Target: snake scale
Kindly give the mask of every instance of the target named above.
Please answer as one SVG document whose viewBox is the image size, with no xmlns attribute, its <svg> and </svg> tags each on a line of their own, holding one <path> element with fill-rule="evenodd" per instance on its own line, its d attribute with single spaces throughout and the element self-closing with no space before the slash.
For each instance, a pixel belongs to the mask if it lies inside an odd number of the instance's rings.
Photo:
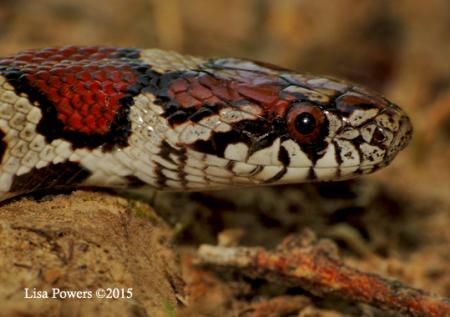
<svg viewBox="0 0 450 317">
<path fill-rule="evenodd" d="M 362 87 L 339 80 L 294 72 L 264 63 L 232 58 L 201 58 L 155 49 L 143 50 L 128 48 L 70 46 L 25 51 L 0 59 L 0 200 L 43 189 L 82 186 L 115 187 L 149 185 L 155 189 L 189 191 L 266 184 L 281 184 L 314 181 L 341 180 L 372 172 L 389 164 L 400 150 L 408 144 L 412 133 L 410 120 L 403 110 L 383 97 Z"/>
</svg>

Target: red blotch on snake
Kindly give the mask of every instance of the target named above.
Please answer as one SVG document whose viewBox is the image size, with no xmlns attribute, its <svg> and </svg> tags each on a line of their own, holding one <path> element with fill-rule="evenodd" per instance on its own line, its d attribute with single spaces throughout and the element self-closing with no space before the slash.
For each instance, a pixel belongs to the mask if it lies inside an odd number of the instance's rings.
<svg viewBox="0 0 450 317">
<path fill-rule="evenodd" d="M 18 68 L 30 86 L 36 89 L 55 107 L 57 114 L 57 119 L 63 123 L 63 130 L 69 132 L 79 132 L 89 134 L 103 135 L 108 133 L 117 112 L 121 107 L 119 100 L 126 96 L 128 88 L 135 84 L 137 80 L 135 73 L 126 62 L 116 57 L 118 50 L 111 48 L 84 47 L 86 48 L 69 47 L 61 49 L 48 49 L 37 51 L 28 51 L 3 60 L 2 64 L 6 64 L 11 68 Z"/>
</svg>

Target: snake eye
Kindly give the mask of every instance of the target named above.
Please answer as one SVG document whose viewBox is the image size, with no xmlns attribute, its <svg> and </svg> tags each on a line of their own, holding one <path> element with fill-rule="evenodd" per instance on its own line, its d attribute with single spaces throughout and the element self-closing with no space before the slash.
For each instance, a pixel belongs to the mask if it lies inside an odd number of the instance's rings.
<svg viewBox="0 0 450 317">
<path fill-rule="evenodd" d="M 325 117 L 321 109 L 317 106 L 306 102 L 294 104 L 290 110 L 287 115 L 287 120 L 288 130 L 291 136 L 299 142 L 303 143 L 314 142 L 320 134 L 323 124 L 325 120 Z"/>
</svg>

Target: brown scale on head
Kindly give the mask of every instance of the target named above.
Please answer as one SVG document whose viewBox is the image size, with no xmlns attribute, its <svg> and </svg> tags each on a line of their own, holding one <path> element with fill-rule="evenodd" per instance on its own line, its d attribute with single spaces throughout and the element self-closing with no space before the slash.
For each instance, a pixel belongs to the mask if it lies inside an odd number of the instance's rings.
<svg viewBox="0 0 450 317">
<path fill-rule="evenodd" d="M 174 80 L 169 87 L 169 97 L 181 107 L 187 109 L 193 107 L 198 109 L 206 105 L 217 105 L 222 106 L 240 102 L 253 105 L 260 107 L 263 112 L 266 119 L 270 121 L 276 118 L 285 118 L 288 125 L 288 130 L 293 130 L 294 122 L 293 115 L 302 112 L 308 112 L 319 124 L 323 123 L 324 119 L 323 115 L 316 105 L 309 103 L 304 104 L 298 103 L 299 95 L 283 91 L 287 86 L 286 82 L 278 79 L 264 80 L 265 77 L 260 74 L 251 73 L 252 76 L 241 76 L 239 80 L 227 78 L 220 78 L 220 73 L 216 76 L 203 73 L 197 74 L 189 74 L 185 77 L 181 77 Z M 262 83 L 255 85 L 258 77 Z M 286 116 L 290 108 L 289 116 Z"/>
</svg>

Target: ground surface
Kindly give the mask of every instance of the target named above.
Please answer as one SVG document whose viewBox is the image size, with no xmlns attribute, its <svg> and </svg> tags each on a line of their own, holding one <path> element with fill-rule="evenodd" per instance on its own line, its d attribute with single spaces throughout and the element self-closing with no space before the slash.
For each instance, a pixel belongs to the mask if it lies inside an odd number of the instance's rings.
<svg viewBox="0 0 450 317">
<path fill-rule="evenodd" d="M 261 312 L 273 312 L 273 316 L 385 316 L 386 314 L 359 304 L 312 297 L 304 291 L 204 270 L 192 265 L 198 244 L 220 242 L 273 247 L 286 235 L 310 228 L 320 237 L 330 238 L 337 243 L 345 262 L 353 266 L 400 280 L 410 285 L 450 297 L 450 194 L 450 41 L 450 10 L 448 1 L 374 1 L 344 0 L 334 5 L 327 1 L 182 1 L 118 0 L 20 1 L 0 1 L 0 54 L 4 55 L 28 48 L 72 44 L 110 44 L 119 46 L 158 47 L 194 54 L 247 57 L 313 73 L 323 73 L 359 82 L 380 91 L 400 105 L 411 115 L 415 130 L 413 144 L 386 169 L 359 182 L 324 185 L 318 189 L 310 185 L 257 189 L 235 192 L 194 193 L 181 195 L 159 194 L 149 200 L 172 227 L 186 287 L 184 296 L 170 277 L 179 275 L 178 265 L 164 265 L 167 272 L 161 273 L 152 245 L 172 262 L 172 248 L 157 243 L 160 229 L 165 227 L 159 222 L 148 223 L 127 210 L 130 203 L 99 194 L 78 194 L 53 198 L 44 202 L 21 202 L 1 208 L 2 264 L 2 304 L 39 314 L 43 306 L 20 298 L 16 288 L 27 286 L 27 281 L 49 286 L 60 282 L 60 275 L 70 285 L 122 285 L 138 288 L 137 303 L 117 302 L 117 310 L 138 307 L 151 316 L 152 308 L 170 316 L 177 302 L 182 316 L 265 316 Z M 83 275 L 71 270 L 53 252 L 44 233 L 14 228 L 17 224 L 53 232 L 72 227 L 67 236 L 50 238 L 58 242 L 93 240 L 116 256 L 110 262 L 101 250 L 89 250 L 86 259 L 101 257 L 87 266 L 119 272 L 106 278 L 101 274 Z M 123 230 L 124 217 L 142 226 L 127 234 L 136 235 L 131 244 Z M 116 306 L 87 301 L 88 309 L 116 309 Z M 149 268 L 132 271 L 127 258 Z M 57 302 L 54 313 L 73 304 Z M 38 258 L 30 249 L 29 240 L 34 241 L 33 250 L 40 250 Z M 27 261 L 15 261 L 23 253 Z M 93 216 L 86 224 L 78 220 Z M 139 262 L 144 253 L 151 257 Z"/>
</svg>

